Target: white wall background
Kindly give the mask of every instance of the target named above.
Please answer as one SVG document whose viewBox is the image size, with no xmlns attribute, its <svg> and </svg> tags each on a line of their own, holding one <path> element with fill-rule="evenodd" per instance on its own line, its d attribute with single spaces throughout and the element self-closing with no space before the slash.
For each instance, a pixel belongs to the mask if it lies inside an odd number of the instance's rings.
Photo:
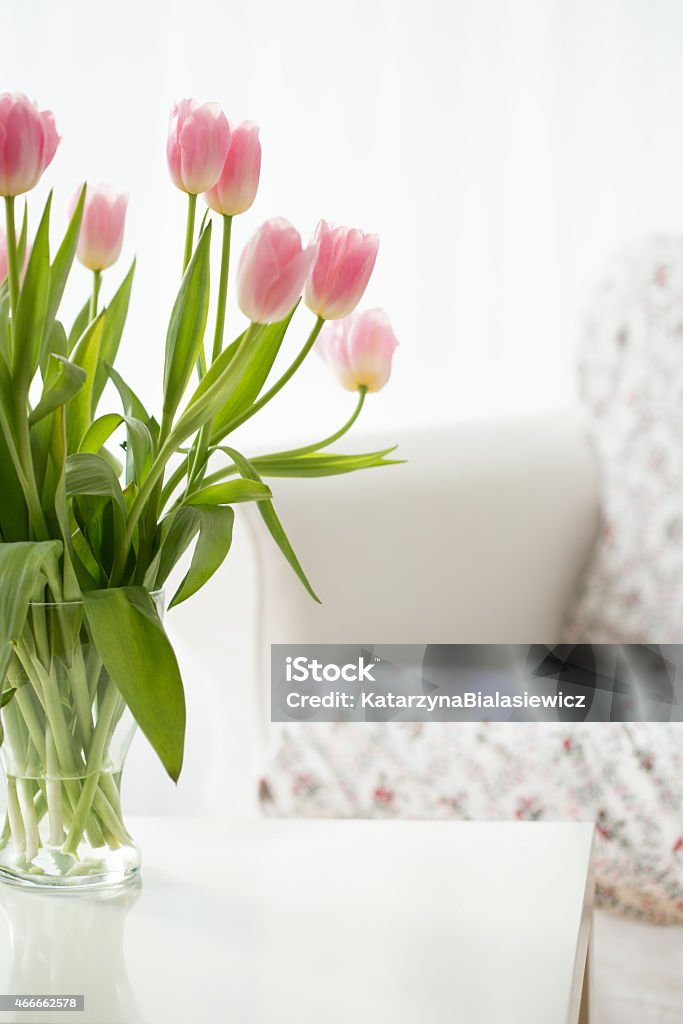
<svg viewBox="0 0 683 1024">
<path fill-rule="evenodd" d="M 234 228 L 236 250 L 265 218 L 282 213 L 309 236 L 320 216 L 380 232 L 383 246 L 366 303 L 387 307 L 401 340 L 391 386 L 367 404 L 366 429 L 396 441 L 412 425 L 505 412 L 529 412 L 566 403 L 573 396 L 573 351 L 581 302 L 588 282 L 613 247 L 636 233 L 683 230 L 683 4 L 678 0 L 264 0 L 119 0 L 105 5 L 88 0 L 14 0 L 3 7 L 2 89 L 20 89 L 54 111 L 63 142 L 47 177 L 55 192 L 55 227 L 64 228 L 66 203 L 78 180 L 110 181 L 131 192 L 124 260 L 105 280 L 105 298 L 137 253 L 138 274 L 121 367 L 142 396 L 158 407 L 165 326 L 180 271 L 185 201 L 167 179 L 164 148 L 170 101 L 187 95 L 219 100 L 230 117 L 260 122 L 264 152 L 262 186 L 255 206 Z M 137 745 L 133 779 L 132 809 L 187 810 L 197 805 L 192 793 L 216 797 L 206 783 L 208 763 L 224 776 L 243 771 L 244 737 L 232 746 L 224 741 L 230 693 L 247 691 L 253 678 L 252 652 L 242 626 L 252 622 L 257 600 L 246 546 L 238 548 L 223 572 L 175 621 L 188 687 L 190 735 L 181 804 L 144 745 Z M 246 452 L 327 434 L 348 414 L 354 402 L 313 358 L 295 383 L 239 440 Z M 311 321 L 302 310 L 287 354 L 295 352 Z M 70 300 L 73 312 L 82 303 L 88 284 L 84 271 Z M 244 733 L 247 720 L 237 715 L 238 732 Z M 231 325 L 240 330 L 240 317 L 233 309 Z"/>
<path fill-rule="evenodd" d="M 151 0 L 102 5 L 84 0 L 34 0 L 5 7 L 2 88 L 20 88 L 55 112 L 63 142 L 48 177 L 56 189 L 56 210 L 63 208 L 79 177 L 111 181 L 131 191 L 125 261 L 138 254 L 139 272 L 122 365 L 144 395 L 157 400 L 165 325 L 181 260 L 184 202 L 168 181 L 163 147 L 171 99 L 187 95 L 220 100 L 229 116 L 259 121 L 264 150 L 262 187 L 255 206 L 235 227 L 237 248 L 266 216 L 285 214 L 308 236 L 320 215 L 380 232 L 383 246 L 367 303 L 388 308 L 402 342 L 392 386 L 371 403 L 365 423 L 393 439 L 407 423 L 546 407 L 572 396 L 572 348 L 584 285 L 612 248 L 633 233 L 683 229 L 683 60 L 683 5 L 677 0 L 350 0 L 249 0 Z M 320 434 L 340 421 L 352 402 L 313 359 L 295 388 L 249 429 L 246 447 Z M 307 315 L 300 313 L 299 338 L 307 330 Z M 108 291 L 125 267 L 109 274 Z"/>
</svg>

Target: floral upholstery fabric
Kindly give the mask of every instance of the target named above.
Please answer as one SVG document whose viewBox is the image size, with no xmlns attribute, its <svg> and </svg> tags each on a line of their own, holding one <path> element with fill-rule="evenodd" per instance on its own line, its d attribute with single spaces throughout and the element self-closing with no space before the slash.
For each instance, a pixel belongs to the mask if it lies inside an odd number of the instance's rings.
<svg viewBox="0 0 683 1024">
<path fill-rule="evenodd" d="M 260 788 L 265 813 L 302 816 L 324 816 L 544 820 L 593 820 L 596 824 L 598 900 L 614 909 L 659 922 L 683 922 L 683 727 L 669 724 L 396 724 L 300 724 L 278 727 L 273 755 Z M 569 611 L 564 641 L 672 643 L 683 641 L 683 239 L 659 239 L 629 249 L 613 263 L 590 303 L 580 356 L 581 392 L 590 416 L 602 481 L 602 527 L 574 605 Z"/>
<path fill-rule="evenodd" d="M 595 291 L 586 318 L 579 363 L 581 396 L 589 414 L 602 480 L 600 535 L 584 578 L 581 592 L 569 616 L 567 638 L 587 642 L 683 643 L 683 238 L 660 238 L 632 246 L 616 259 Z"/>
</svg>

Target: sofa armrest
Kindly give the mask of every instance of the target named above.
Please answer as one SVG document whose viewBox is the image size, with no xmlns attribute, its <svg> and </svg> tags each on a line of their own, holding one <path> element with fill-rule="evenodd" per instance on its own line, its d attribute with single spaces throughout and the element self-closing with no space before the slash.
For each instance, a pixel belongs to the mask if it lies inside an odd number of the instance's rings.
<svg viewBox="0 0 683 1024">
<path fill-rule="evenodd" d="M 401 433 L 399 454 L 407 464 L 330 478 L 273 481 L 276 508 L 302 564 L 323 603 L 317 606 L 306 594 L 257 518 L 253 518 L 261 575 L 260 636 L 264 652 L 272 642 L 359 643 L 556 642 L 565 612 L 596 531 L 598 512 L 597 474 L 580 414 L 568 413 L 454 425 Z M 363 443 L 353 439 L 358 450 L 381 446 L 374 439 Z"/>
</svg>

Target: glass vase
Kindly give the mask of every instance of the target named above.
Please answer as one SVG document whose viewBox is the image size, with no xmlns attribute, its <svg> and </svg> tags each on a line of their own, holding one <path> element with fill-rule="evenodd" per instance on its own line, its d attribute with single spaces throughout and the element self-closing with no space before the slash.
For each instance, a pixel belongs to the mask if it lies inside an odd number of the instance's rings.
<svg viewBox="0 0 683 1024">
<path fill-rule="evenodd" d="M 81 602 L 31 604 L 23 632 L 14 650 L 5 686 L 16 690 L 0 713 L 4 736 L 0 756 L 7 784 L 5 825 L 0 838 L 0 879 L 24 886 L 69 890 L 96 889 L 123 885 L 134 879 L 140 868 L 140 854 L 124 823 L 121 807 L 121 775 L 136 724 L 123 698 L 105 670 L 90 637 Z M 154 595 L 161 615 L 162 597 Z"/>
</svg>

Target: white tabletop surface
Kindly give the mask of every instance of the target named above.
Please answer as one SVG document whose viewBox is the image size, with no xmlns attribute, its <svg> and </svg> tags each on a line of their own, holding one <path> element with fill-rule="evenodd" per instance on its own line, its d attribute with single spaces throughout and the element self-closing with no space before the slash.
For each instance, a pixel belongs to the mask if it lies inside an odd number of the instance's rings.
<svg viewBox="0 0 683 1024">
<path fill-rule="evenodd" d="M 100 1024 L 222 1024 L 351 1024 L 462 1024 L 575 1024 L 592 894 L 590 875 L 592 826 L 579 824 L 257 820 L 235 823 L 197 819 L 131 819 L 130 828 L 143 850 L 143 885 L 112 896 L 47 896 L 0 885 L 0 994 L 85 994 L 85 1012 L 0 1013 L 0 1021 Z"/>
</svg>

